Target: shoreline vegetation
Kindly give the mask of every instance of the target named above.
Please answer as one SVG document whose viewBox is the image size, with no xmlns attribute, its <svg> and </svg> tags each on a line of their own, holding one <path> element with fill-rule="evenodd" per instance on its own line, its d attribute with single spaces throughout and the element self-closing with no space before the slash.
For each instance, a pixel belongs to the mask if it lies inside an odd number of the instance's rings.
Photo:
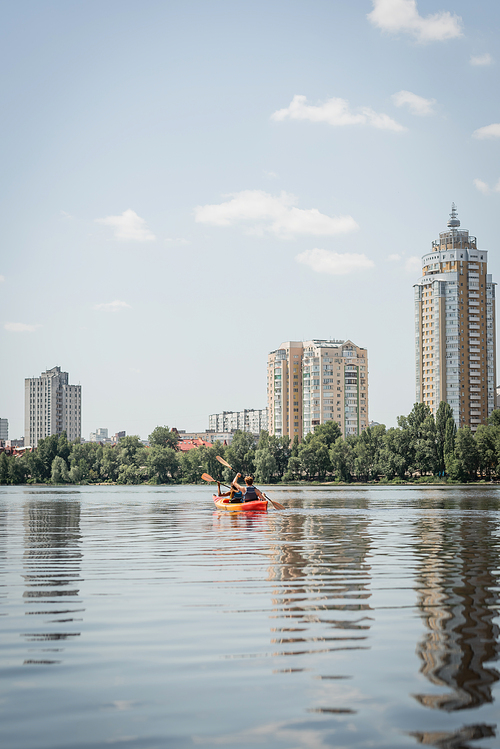
<svg viewBox="0 0 500 749">
<path fill-rule="evenodd" d="M 468 426 L 456 429 L 452 410 L 447 403 L 441 402 L 435 417 L 424 403 L 416 403 L 408 416 L 398 417 L 398 427 L 386 429 L 384 425 L 371 426 L 359 435 L 342 437 L 338 423 L 330 421 L 318 426 L 300 442 L 295 438 L 271 436 L 264 430 L 258 438 L 246 432 L 237 431 L 230 446 L 219 443 L 182 452 L 178 451 L 178 434 L 165 426 L 157 426 L 149 437 L 149 446 L 145 447 L 138 436 L 125 436 L 114 446 L 91 443 L 68 442 L 65 433 L 40 440 L 35 450 L 19 455 L 0 454 L 0 485 L 134 485 L 203 484 L 200 475 L 204 472 L 227 484 L 235 475 L 216 460 L 217 455 L 222 456 L 242 473 L 254 475 L 257 483 L 296 486 L 343 486 L 352 484 L 372 486 L 423 485 L 441 486 L 474 483 L 482 485 L 500 483 L 500 410 L 493 411 L 486 424 L 479 425 L 474 435 Z"/>
</svg>

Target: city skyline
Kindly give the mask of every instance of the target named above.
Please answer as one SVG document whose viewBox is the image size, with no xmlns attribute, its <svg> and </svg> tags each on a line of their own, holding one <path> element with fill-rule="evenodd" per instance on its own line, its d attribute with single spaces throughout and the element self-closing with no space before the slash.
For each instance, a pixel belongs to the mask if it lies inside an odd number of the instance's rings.
<svg viewBox="0 0 500 749">
<path fill-rule="evenodd" d="M 414 314 L 412 287 L 453 200 L 463 223 L 480 238 L 493 279 L 500 277 L 496 218 L 499 196 L 500 113 L 491 92 L 498 89 L 499 61 L 496 54 L 500 7 L 494 2 L 379 0 L 350 3 L 256 2 L 250 6 L 196 1 L 68 4 L 58 0 L 42 6 L 22 1 L 5 7 L 0 54 L 3 64 L 4 117 L 0 126 L 4 148 L 0 274 L 0 347 L 4 364 L 0 372 L 0 415 L 8 420 L 12 439 L 23 435 L 23 380 L 59 362 L 84 389 L 82 435 L 87 435 L 99 425 L 146 437 L 159 423 L 192 431 L 205 427 L 207 414 L 266 404 L 266 357 L 278 341 L 349 338 L 370 351 L 370 420 L 395 427 L 397 416 L 409 413 L 415 401 Z"/>
</svg>

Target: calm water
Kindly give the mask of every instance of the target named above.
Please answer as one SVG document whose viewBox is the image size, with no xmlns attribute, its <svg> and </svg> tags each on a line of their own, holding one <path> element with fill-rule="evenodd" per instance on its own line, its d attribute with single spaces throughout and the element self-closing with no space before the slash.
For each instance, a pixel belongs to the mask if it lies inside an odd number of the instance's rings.
<svg viewBox="0 0 500 749">
<path fill-rule="evenodd" d="M 271 495 L 290 509 L 246 516 L 215 512 L 207 487 L 72 487 L 67 489 L 0 487 L 1 640 L 0 739 L 3 749 L 93 748 L 119 744 L 132 748 L 253 747 L 292 749 L 334 747 L 371 748 L 433 746 L 445 749 L 500 746 L 499 671 L 500 488 L 486 486 L 454 489 L 276 488 Z"/>
</svg>

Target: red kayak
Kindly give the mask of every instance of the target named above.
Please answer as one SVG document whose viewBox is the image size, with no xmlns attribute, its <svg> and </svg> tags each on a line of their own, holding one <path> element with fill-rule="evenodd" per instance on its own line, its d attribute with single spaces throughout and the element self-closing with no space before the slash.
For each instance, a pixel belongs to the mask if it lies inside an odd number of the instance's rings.
<svg viewBox="0 0 500 749">
<path fill-rule="evenodd" d="M 229 501 L 229 497 L 221 497 L 217 495 L 213 495 L 213 500 L 217 508 L 230 511 L 267 511 L 268 500 L 258 500 L 246 502 L 241 502 L 237 503 Z"/>
</svg>

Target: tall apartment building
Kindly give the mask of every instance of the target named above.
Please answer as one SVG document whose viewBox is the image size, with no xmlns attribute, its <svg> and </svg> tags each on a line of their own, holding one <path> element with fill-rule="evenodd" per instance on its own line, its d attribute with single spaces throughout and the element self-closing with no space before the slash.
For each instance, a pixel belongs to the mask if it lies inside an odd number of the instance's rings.
<svg viewBox="0 0 500 749">
<path fill-rule="evenodd" d="M 457 427 L 468 424 L 474 430 L 485 421 L 495 407 L 496 365 L 495 326 L 495 285 L 487 271 L 487 251 L 478 249 L 476 238 L 460 227 L 455 204 L 453 204 L 446 231 L 440 232 L 439 239 L 432 242 L 432 251 L 422 257 L 422 275 L 415 287 L 416 400 L 427 404 L 435 415 L 440 402 L 445 401 L 452 407 Z"/>
<path fill-rule="evenodd" d="M 25 445 L 36 447 L 40 439 L 54 434 L 59 435 L 65 430 L 68 440 L 73 441 L 81 438 L 81 385 L 69 385 L 69 374 L 61 371 L 61 367 L 55 367 L 42 373 L 40 377 L 30 378 L 25 378 Z"/>
<path fill-rule="evenodd" d="M 356 435 L 368 427 L 368 369 L 367 350 L 357 346 L 349 340 L 314 340 L 307 341 L 287 341 L 268 355 L 267 384 L 269 433 L 279 436 L 284 435 L 301 439 L 318 425 L 333 420 L 339 424 L 343 435 Z"/>
<path fill-rule="evenodd" d="M 233 432 L 237 430 L 245 431 L 258 435 L 262 430 L 267 429 L 267 409 L 255 410 L 257 409 L 246 409 L 237 412 L 229 411 L 224 411 L 220 413 L 209 415 L 209 430 L 219 433 Z"/>
<path fill-rule="evenodd" d="M 8 419 L 0 418 L 0 440 L 8 440 Z"/>
</svg>

